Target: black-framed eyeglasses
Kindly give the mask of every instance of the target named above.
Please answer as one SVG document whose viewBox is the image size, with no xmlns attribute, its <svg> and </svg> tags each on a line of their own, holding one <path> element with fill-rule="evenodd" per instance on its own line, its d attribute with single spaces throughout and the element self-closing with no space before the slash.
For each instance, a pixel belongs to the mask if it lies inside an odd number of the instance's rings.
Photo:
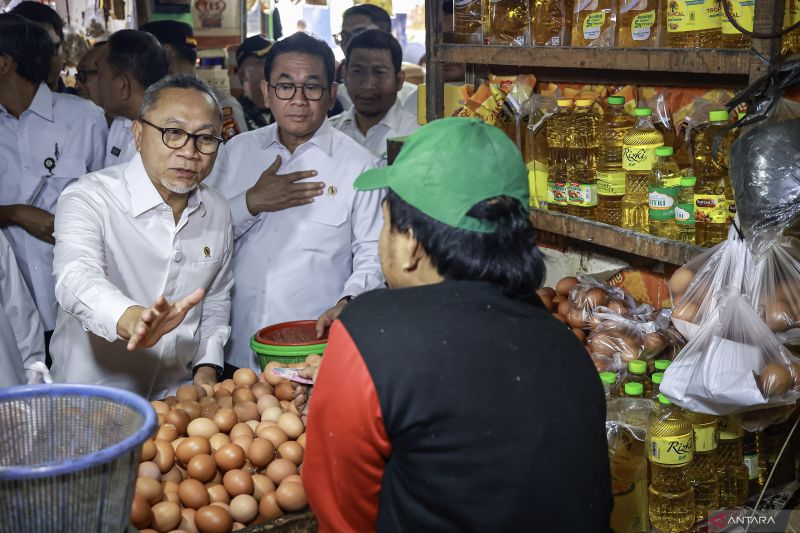
<svg viewBox="0 0 800 533">
<path fill-rule="evenodd" d="M 311 101 L 317 101 L 321 100 L 327 88 L 319 84 L 305 84 L 301 85 L 285 82 L 280 82 L 276 84 L 267 83 L 275 92 L 276 98 L 283 100 L 291 100 L 294 96 L 298 88 L 300 88 L 305 99 Z"/>
<path fill-rule="evenodd" d="M 144 119 L 140 119 L 141 122 L 158 130 L 162 133 L 162 142 L 168 147 L 172 149 L 179 149 L 184 147 L 190 139 L 194 139 L 194 144 L 197 151 L 205 155 L 212 155 L 218 150 L 219 146 L 224 140 L 220 137 L 209 134 L 193 134 L 178 128 L 162 128 Z"/>
<path fill-rule="evenodd" d="M 85 84 L 88 80 L 89 75 L 96 75 L 100 72 L 96 69 L 78 69 L 76 75 L 76 80 L 82 84 Z"/>
</svg>

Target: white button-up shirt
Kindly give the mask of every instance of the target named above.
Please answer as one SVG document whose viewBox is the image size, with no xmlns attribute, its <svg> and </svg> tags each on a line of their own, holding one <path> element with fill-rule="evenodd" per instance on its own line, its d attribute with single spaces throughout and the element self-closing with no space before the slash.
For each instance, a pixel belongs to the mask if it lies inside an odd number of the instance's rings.
<svg viewBox="0 0 800 533">
<path fill-rule="evenodd" d="M 193 366 L 207 363 L 223 366 L 223 348 L 229 337 L 231 270 L 233 240 L 228 204 L 220 194 L 202 185 L 190 195 L 188 205 L 176 225 L 172 209 L 165 203 L 146 173 L 139 154 L 128 164 L 111 167 L 85 176 L 64 192 L 58 206 L 55 223 L 56 240 L 54 270 L 59 308 L 57 325 L 51 341 L 53 379 L 60 382 L 105 384 L 130 390 L 151 398 L 163 397 L 172 389 L 191 378 Z M 171 302 L 185 297 L 198 288 L 206 289 L 205 299 L 187 313 L 183 322 L 151 348 L 127 351 L 127 342 L 116 335 L 116 324 L 127 308 L 134 305 L 150 306 L 160 294 Z"/>
<path fill-rule="evenodd" d="M 1 231 L 0 234 L 0 387 L 19 385 L 27 382 L 26 371 L 34 362 L 45 362 L 44 338 L 43 331 L 38 312 L 28 290 L 24 280 L 20 273 L 11 246 Z"/>
<path fill-rule="evenodd" d="M 127 163 L 132 159 L 137 152 L 134 138 L 131 130 L 132 124 L 131 120 L 121 116 L 116 116 L 113 120 L 109 129 L 104 164 L 104 168 L 107 167 Z"/>
<path fill-rule="evenodd" d="M 235 240 L 232 334 L 226 357 L 228 363 L 238 367 L 259 368 L 249 346 L 250 337 L 259 329 L 267 325 L 292 320 L 315 319 L 345 296 L 354 296 L 384 285 L 377 249 L 382 220 L 381 203 L 383 191 L 356 192 L 352 185 L 360 173 L 376 165 L 375 157 L 347 136 L 335 130 L 326 120 L 311 139 L 291 153 L 279 140 L 277 123 L 239 135 L 226 145 L 208 182 L 230 199 Z M 279 154 L 282 162 L 279 174 L 316 169 L 318 175 L 303 181 L 325 182 L 325 192 L 308 205 L 253 216 L 247 208 L 245 195 Z"/>
<path fill-rule="evenodd" d="M 355 106 L 330 119 L 331 125 L 344 133 L 369 150 L 381 160 L 381 165 L 387 165 L 387 139 L 409 135 L 416 131 L 419 126 L 416 115 L 407 112 L 397 100 L 380 122 L 369 129 L 366 135 L 362 134 L 357 123 Z"/>
<path fill-rule="evenodd" d="M 416 116 L 417 112 L 418 86 L 405 81 L 398 92 L 397 99 L 401 104 L 405 111 Z M 345 110 L 352 108 L 353 104 L 348 91 L 344 83 L 339 83 L 338 88 L 337 97 Z"/>
<path fill-rule="evenodd" d="M 22 113 L 18 119 L 12 116 L 0 104 L 0 205 L 27 204 L 54 213 L 59 195 L 68 184 L 87 172 L 97 170 L 103 167 L 107 126 L 102 110 L 87 100 L 71 95 L 53 93 L 41 83 L 29 108 Z M 19 226 L 9 226 L 3 230 L 13 249 L 21 272 L 38 308 L 45 330 L 52 330 L 55 324 L 56 308 L 52 275 L 53 246 L 31 235 Z"/>
</svg>

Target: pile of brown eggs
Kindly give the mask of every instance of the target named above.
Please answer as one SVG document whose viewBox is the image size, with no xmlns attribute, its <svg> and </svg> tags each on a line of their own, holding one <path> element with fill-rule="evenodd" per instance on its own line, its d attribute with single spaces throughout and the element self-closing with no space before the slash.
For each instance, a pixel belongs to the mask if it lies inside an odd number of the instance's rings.
<svg viewBox="0 0 800 533">
<path fill-rule="evenodd" d="M 233 378 L 214 385 L 182 385 L 175 395 L 151 403 L 157 414 L 159 426 L 155 434 L 143 444 L 131 515 L 131 523 L 143 532 L 225 533 L 306 509 L 307 501 L 300 475 L 306 441 L 304 417 L 295 406 L 296 385 L 271 373 L 271 368 L 278 366 L 304 367 L 308 364 L 318 364 L 320 355 L 310 355 L 305 363 L 288 365 L 271 362 L 261 375 L 247 368 L 237 370 Z"/>
</svg>

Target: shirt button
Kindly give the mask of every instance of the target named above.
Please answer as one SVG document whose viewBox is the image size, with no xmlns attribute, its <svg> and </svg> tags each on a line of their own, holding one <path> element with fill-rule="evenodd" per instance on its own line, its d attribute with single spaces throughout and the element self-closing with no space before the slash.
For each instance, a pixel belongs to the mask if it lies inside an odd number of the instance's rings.
<svg viewBox="0 0 800 533">
<path fill-rule="evenodd" d="M 183 256 L 182 252 L 179 250 L 175 250 L 173 254 L 173 259 L 175 262 L 179 262 L 182 260 Z"/>
</svg>

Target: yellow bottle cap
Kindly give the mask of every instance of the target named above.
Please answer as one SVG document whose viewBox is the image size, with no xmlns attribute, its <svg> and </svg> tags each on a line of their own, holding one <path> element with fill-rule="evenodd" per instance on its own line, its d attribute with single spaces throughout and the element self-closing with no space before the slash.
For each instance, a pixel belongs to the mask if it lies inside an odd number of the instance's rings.
<svg viewBox="0 0 800 533">
<path fill-rule="evenodd" d="M 570 99 L 558 99 L 556 104 L 560 107 L 567 107 L 572 106 L 574 100 Z"/>
</svg>

